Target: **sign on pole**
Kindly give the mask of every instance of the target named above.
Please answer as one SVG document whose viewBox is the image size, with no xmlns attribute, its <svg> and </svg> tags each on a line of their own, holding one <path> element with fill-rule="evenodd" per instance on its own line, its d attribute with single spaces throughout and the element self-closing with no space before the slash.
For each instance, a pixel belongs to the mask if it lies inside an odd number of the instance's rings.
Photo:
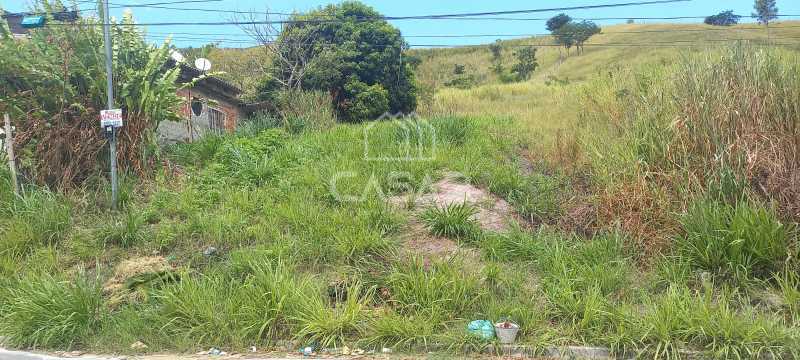
<svg viewBox="0 0 800 360">
<path fill-rule="evenodd" d="M 110 110 L 101 110 L 101 127 L 104 128 L 108 127 L 119 128 L 123 126 L 122 111 L 121 109 L 114 109 Z"/>
</svg>

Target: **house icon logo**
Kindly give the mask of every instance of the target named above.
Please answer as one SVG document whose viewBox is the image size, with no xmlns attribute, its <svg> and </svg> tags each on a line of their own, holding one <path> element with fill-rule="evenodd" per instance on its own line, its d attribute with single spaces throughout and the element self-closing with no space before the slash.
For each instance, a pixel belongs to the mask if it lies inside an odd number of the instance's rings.
<svg viewBox="0 0 800 360">
<path fill-rule="evenodd" d="M 430 161 L 435 159 L 436 155 L 437 141 L 436 130 L 429 121 L 419 118 L 416 113 L 405 114 L 401 113 L 394 114 L 385 113 L 375 121 L 367 125 L 364 129 L 364 160 L 369 161 Z"/>
</svg>

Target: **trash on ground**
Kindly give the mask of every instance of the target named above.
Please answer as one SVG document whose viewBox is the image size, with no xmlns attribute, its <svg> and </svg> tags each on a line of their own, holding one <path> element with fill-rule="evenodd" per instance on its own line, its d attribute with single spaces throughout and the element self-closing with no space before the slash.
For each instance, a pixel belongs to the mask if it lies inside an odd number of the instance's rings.
<svg viewBox="0 0 800 360">
<path fill-rule="evenodd" d="M 211 257 L 216 255 L 218 252 L 217 248 L 213 247 L 214 246 L 209 246 L 203 251 L 203 255 L 207 257 Z"/>
<path fill-rule="evenodd" d="M 218 356 L 222 356 L 227 355 L 227 353 L 215 347 L 212 347 L 212 348 L 208 350 L 207 355 Z"/>
<path fill-rule="evenodd" d="M 519 325 L 506 320 L 495 324 L 495 332 L 501 344 L 510 344 L 514 342 L 516 337 L 519 330 Z"/>
<path fill-rule="evenodd" d="M 474 320 L 468 324 L 467 329 L 469 333 L 476 335 L 485 340 L 490 340 L 494 338 L 495 328 L 491 321 L 485 320 Z"/>
<path fill-rule="evenodd" d="M 140 350 L 147 349 L 148 347 L 147 345 L 140 341 L 136 341 L 130 345 L 130 349 L 136 350 Z"/>
<path fill-rule="evenodd" d="M 304 356 L 310 356 L 314 355 L 314 348 L 311 346 L 307 346 L 302 349 L 301 352 Z"/>
</svg>

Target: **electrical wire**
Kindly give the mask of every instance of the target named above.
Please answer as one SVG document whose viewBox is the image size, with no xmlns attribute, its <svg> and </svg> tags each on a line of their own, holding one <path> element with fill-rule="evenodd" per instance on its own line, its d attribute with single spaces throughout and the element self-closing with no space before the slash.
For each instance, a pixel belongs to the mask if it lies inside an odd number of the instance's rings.
<svg viewBox="0 0 800 360">
<path fill-rule="evenodd" d="M 167 22 L 145 23 L 134 24 L 137 26 L 186 26 L 190 25 L 203 26 L 240 25 L 258 25 L 273 24 L 277 25 L 299 23 L 319 23 L 334 22 L 371 21 L 424 20 L 461 18 L 471 18 L 492 15 L 519 14 L 545 12 L 579 10 L 622 7 L 683 2 L 693 1 L 691 0 L 659 0 L 655 1 L 649 1 L 594 5 L 537 9 L 515 10 L 486 12 L 464 13 L 405 16 L 384 16 L 360 18 L 356 17 L 349 19 L 298 19 L 271 21 L 249 21 L 239 22 L 235 21 L 219 22 Z M 148 5 L 144 4 L 138 7 L 159 6 L 157 5 Z M 195 1 L 209 1 L 207 0 L 192 0 Z"/>
</svg>

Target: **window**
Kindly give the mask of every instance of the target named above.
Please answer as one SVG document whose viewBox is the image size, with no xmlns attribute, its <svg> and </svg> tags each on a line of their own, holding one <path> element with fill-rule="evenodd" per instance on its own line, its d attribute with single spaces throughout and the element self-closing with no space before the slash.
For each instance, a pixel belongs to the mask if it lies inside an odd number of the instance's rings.
<svg viewBox="0 0 800 360">
<path fill-rule="evenodd" d="M 225 126 L 226 114 L 222 111 L 216 108 L 208 107 L 209 127 L 213 132 L 217 133 L 221 133 L 225 132 Z"/>
</svg>

